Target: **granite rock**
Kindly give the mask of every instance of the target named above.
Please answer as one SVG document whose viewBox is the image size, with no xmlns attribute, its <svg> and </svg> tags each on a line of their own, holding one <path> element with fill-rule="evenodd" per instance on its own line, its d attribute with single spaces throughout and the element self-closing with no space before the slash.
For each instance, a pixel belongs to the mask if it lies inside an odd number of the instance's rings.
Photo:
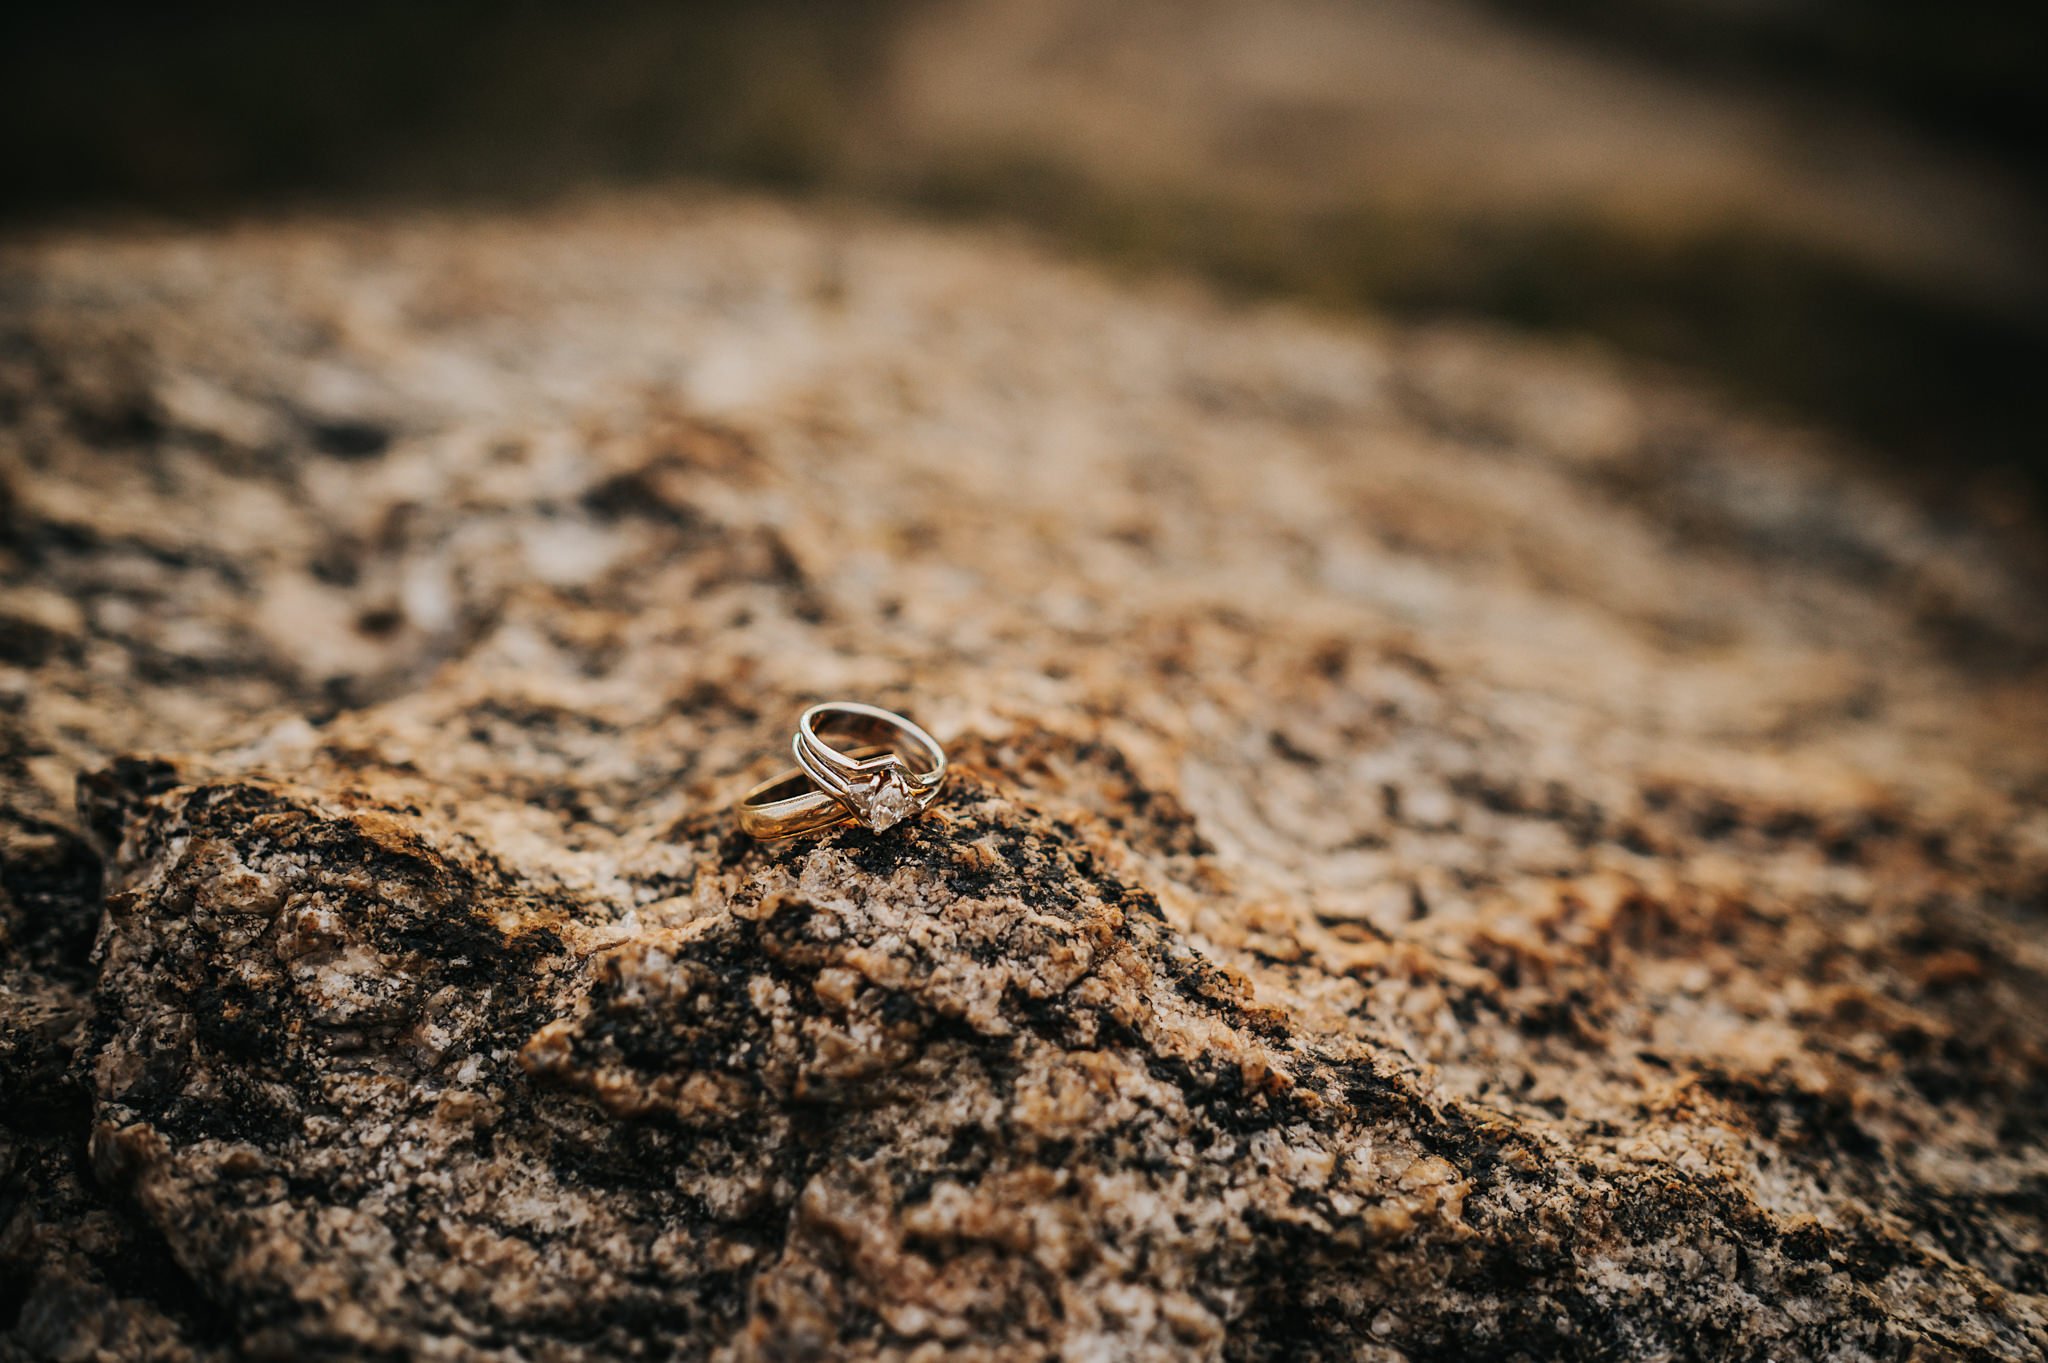
<svg viewBox="0 0 2048 1363">
<path fill-rule="evenodd" d="M 2048 625 L 2024 545 L 1920 510 L 1826 440 L 1734 413 L 1669 377 L 1470 330 L 1381 328 L 1089 274 L 1006 239 L 741 200 L 608 200 L 528 214 L 286 219 L 213 229 L 58 234 L 9 244 L 1 344 L 5 850 L 0 1358 L 2033 1358 L 2048 1346 Z M 956 768 L 940 802 L 904 825 L 763 847 L 736 832 L 729 801 L 773 768 L 802 705 L 840 694 L 903 708 L 948 743 Z"/>
</svg>

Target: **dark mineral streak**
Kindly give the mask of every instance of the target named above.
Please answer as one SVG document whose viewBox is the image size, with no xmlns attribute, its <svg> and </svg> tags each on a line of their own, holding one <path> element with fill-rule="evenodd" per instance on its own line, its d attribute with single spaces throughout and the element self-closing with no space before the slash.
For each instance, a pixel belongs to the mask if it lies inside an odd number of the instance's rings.
<svg viewBox="0 0 2048 1363">
<path fill-rule="evenodd" d="M 1974 527 L 1925 515 L 1813 439 L 1747 421 L 1661 379 L 1480 334 L 1368 329 L 1099 280 L 1000 241 L 711 199 L 688 207 L 609 201 L 524 219 L 292 221 L 192 233 L 58 236 L 9 245 L 0 297 L 0 1085 L 0 1359 L 2031 1359 L 2048 1344 L 2048 692 L 2039 583 Z M 771 849 L 739 836 L 726 804 L 772 762 L 803 703 L 836 694 L 901 706 L 950 743 L 957 773 L 926 817 Z"/>
</svg>

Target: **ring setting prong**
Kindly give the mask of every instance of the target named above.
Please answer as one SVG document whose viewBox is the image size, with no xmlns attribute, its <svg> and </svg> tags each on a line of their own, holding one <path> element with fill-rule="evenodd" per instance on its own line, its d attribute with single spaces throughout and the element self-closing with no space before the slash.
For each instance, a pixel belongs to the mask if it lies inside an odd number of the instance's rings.
<svg viewBox="0 0 2048 1363">
<path fill-rule="evenodd" d="M 860 822 L 872 832 L 882 832 L 918 812 L 920 806 L 917 796 L 900 767 L 889 766 L 864 779 L 849 782 L 848 794 Z"/>
</svg>

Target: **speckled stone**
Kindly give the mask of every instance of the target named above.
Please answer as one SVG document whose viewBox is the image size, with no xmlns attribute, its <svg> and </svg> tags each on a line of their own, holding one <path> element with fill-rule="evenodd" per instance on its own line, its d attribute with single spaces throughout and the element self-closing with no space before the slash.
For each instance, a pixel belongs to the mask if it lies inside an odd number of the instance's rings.
<svg viewBox="0 0 2048 1363">
<path fill-rule="evenodd" d="M 61 234 L 8 244 L 0 300 L 0 778 L 6 855 L 0 966 L 0 1359 L 1061 1359 L 2035 1358 L 2048 1339 L 2048 631 L 2033 564 L 1985 528 L 1923 512 L 1815 436 L 1777 429 L 1599 355 L 1225 304 L 1180 284 L 1108 281 L 1002 239 L 735 200 L 607 200 L 526 215 L 289 220 L 201 230 Z M 900 708 L 946 741 L 955 765 L 941 800 L 901 826 L 762 847 L 736 832 L 729 801 L 780 764 L 801 706 L 840 695 Z"/>
</svg>

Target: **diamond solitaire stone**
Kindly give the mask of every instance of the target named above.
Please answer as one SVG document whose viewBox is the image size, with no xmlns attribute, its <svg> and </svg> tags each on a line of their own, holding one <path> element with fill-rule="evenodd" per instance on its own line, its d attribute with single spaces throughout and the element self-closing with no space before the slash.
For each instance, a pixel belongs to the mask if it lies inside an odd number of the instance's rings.
<svg viewBox="0 0 2048 1363">
<path fill-rule="evenodd" d="M 918 811 L 919 805 L 915 793 L 902 773 L 892 769 L 883 771 L 870 781 L 853 784 L 849 793 L 861 822 L 871 831 L 879 833 L 895 825 Z"/>
</svg>

